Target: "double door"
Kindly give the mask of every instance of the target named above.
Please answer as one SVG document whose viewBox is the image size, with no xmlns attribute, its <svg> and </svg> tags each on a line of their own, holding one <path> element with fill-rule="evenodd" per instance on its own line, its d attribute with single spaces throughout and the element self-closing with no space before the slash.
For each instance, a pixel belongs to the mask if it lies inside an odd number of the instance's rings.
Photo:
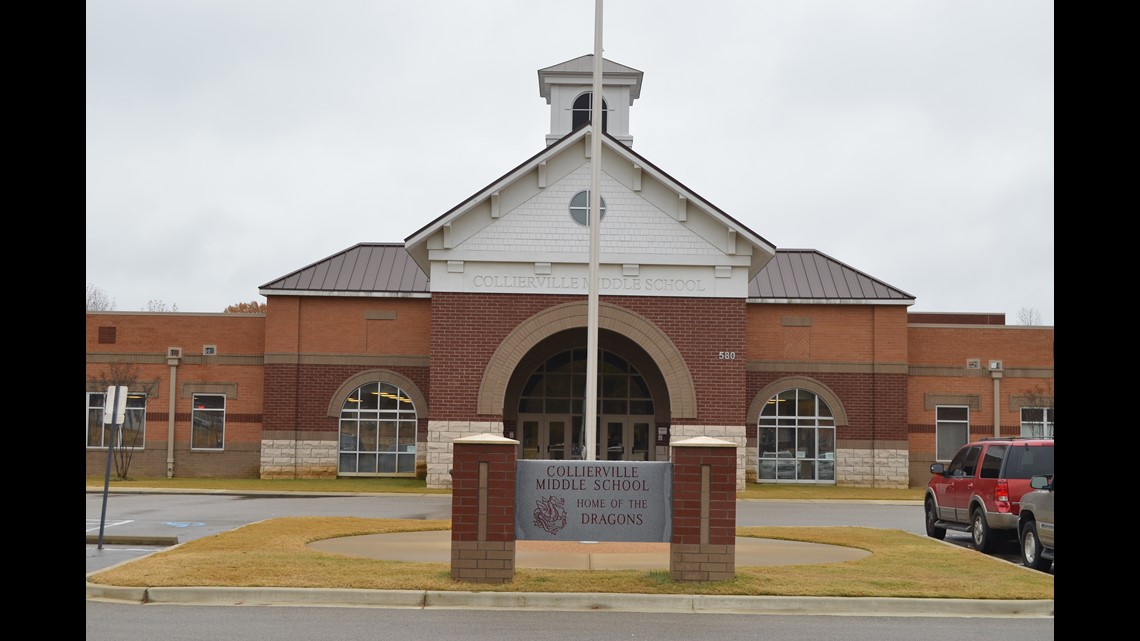
<svg viewBox="0 0 1140 641">
<path fill-rule="evenodd" d="M 586 455 L 586 436 L 582 416 L 560 415 L 519 415 L 521 459 L 583 460 Z M 654 459 L 653 438 L 653 416 L 600 416 L 597 434 L 596 459 L 603 460 L 645 461 Z"/>
</svg>

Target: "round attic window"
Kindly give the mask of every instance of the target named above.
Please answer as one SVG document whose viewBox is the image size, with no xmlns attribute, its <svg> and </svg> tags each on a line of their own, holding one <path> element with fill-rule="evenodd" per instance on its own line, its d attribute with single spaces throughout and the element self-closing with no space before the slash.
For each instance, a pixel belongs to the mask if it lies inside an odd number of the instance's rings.
<svg viewBox="0 0 1140 641">
<path fill-rule="evenodd" d="M 572 218 L 578 225 L 584 226 L 588 226 L 589 222 L 590 204 L 590 191 L 580 191 L 572 199 L 569 206 L 569 211 Z M 600 198 L 600 207 L 599 218 L 603 219 L 606 213 L 606 204 L 604 198 Z"/>
</svg>

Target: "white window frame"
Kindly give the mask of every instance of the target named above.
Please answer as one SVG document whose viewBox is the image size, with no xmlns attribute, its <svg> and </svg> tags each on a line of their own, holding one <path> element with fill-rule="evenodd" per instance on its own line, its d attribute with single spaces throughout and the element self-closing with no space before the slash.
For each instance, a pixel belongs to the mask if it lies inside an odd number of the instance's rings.
<svg viewBox="0 0 1140 641">
<path fill-rule="evenodd" d="M 1048 407 L 1022 407 L 1020 413 L 1020 433 L 1022 437 L 1041 438 L 1053 438 L 1054 434 L 1054 408 Z M 1026 419 L 1027 410 L 1031 413 L 1036 412 L 1041 412 L 1041 419 L 1037 421 L 1036 417 L 1031 417 L 1031 421 Z"/>
<path fill-rule="evenodd" d="M 769 398 L 765 410 L 761 410 L 757 426 L 757 437 L 762 443 L 770 433 L 776 449 L 767 455 L 762 444 L 758 449 L 758 481 L 765 483 L 789 483 L 838 484 L 836 428 L 834 414 L 824 398 L 812 390 L 800 388 L 788 388 Z M 811 411 L 800 412 L 809 400 L 812 406 Z M 781 451 L 781 444 L 791 448 Z M 830 470 L 830 474 L 823 472 L 825 468 Z M 830 438 L 820 438 L 826 434 Z"/>
<path fill-rule="evenodd" d="M 107 429 L 103 422 L 103 416 L 106 400 L 106 392 L 86 392 L 86 403 L 85 430 L 87 445 L 87 449 L 106 449 L 108 440 Z M 145 435 L 147 394 L 143 392 L 128 392 L 126 415 L 124 422 L 117 430 L 115 448 L 123 448 L 123 434 L 128 430 L 128 426 L 134 426 L 135 431 L 141 436 L 141 440 L 131 445 L 132 449 L 140 450 L 145 448 Z M 91 437 L 93 429 L 97 429 L 99 433 L 99 445 L 91 445 Z"/>
<path fill-rule="evenodd" d="M 412 477 L 416 475 L 418 440 L 418 414 L 410 395 L 396 384 L 385 381 L 375 381 L 362 384 L 350 393 L 343 402 L 338 425 L 338 476 Z"/>
<path fill-rule="evenodd" d="M 227 400 L 225 394 L 203 393 L 194 393 L 192 397 L 192 403 L 190 449 L 196 451 L 220 451 L 225 449 L 225 436 L 226 420 L 225 416 Z M 215 421 L 220 417 L 220 432 L 217 446 L 207 446 L 197 445 L 198 426 L 199 418 L 207 419 L 207 427 L 213 427 Z M 221 398 L 221 408 L 206 407 L 198 408 L 198 400 L 201 397 Z"/>
<path fill-rule="evenodd" d="M 970 442 L 970 407 L 966 405 L 937 405 L 935 409 L 935 461 L 950 461 L 962 446 Z M 966 415 L 965 419 L 954 417 L 942 418 L 943 410 L 964 410 Z M 957 429 L 951 434 L 950 428 L 961 428 L 964 432 L 959 434 Z"/>
</svg>

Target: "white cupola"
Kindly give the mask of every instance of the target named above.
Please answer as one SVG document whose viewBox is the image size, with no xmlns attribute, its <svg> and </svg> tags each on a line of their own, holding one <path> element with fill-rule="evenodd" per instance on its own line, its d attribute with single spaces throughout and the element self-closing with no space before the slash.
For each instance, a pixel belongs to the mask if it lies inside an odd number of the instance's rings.
<svg viewBox="0 0 1140 641">
<path fill-rule="evenodd" d="M 540 94 L 551 107 L 550 131 L 546 137 L 547 146 L 560 139 L 578 127 L 589 122 L 592 114 L 593 64 L 593 54 L 588 54 L 538 71 Z M 631 148 L 633 139 L 629 132 L 629 108 L 640 95 L 643 72 L 603 58 L 603 130 L 627 146 Z"/>
</svg>

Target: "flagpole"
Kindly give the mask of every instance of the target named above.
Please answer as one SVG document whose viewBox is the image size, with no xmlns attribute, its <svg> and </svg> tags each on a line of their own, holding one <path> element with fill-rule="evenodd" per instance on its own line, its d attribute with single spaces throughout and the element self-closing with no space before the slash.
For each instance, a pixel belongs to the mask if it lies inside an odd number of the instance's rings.
<svg viewBox="0 0 1140 641">
<path fill-rule="evenodd" d="M 585 460 L 597 460 L 597 415 L 598 331 L 599 300 L 598 289 L 600 230 L 600 208 L 601 146 L 603 115 L 602 79 L 603 71 L 602 40 L 603 0 L 596 0 L 593 66 L 593 84 L 591 102 L 592 109 L 590 135 L 592 180 L 590 194 L 589 231 L 590 249 L 587 334 L 587 363 L 584 417 L 586 445 L 585 450 Z"/>
</svg>

